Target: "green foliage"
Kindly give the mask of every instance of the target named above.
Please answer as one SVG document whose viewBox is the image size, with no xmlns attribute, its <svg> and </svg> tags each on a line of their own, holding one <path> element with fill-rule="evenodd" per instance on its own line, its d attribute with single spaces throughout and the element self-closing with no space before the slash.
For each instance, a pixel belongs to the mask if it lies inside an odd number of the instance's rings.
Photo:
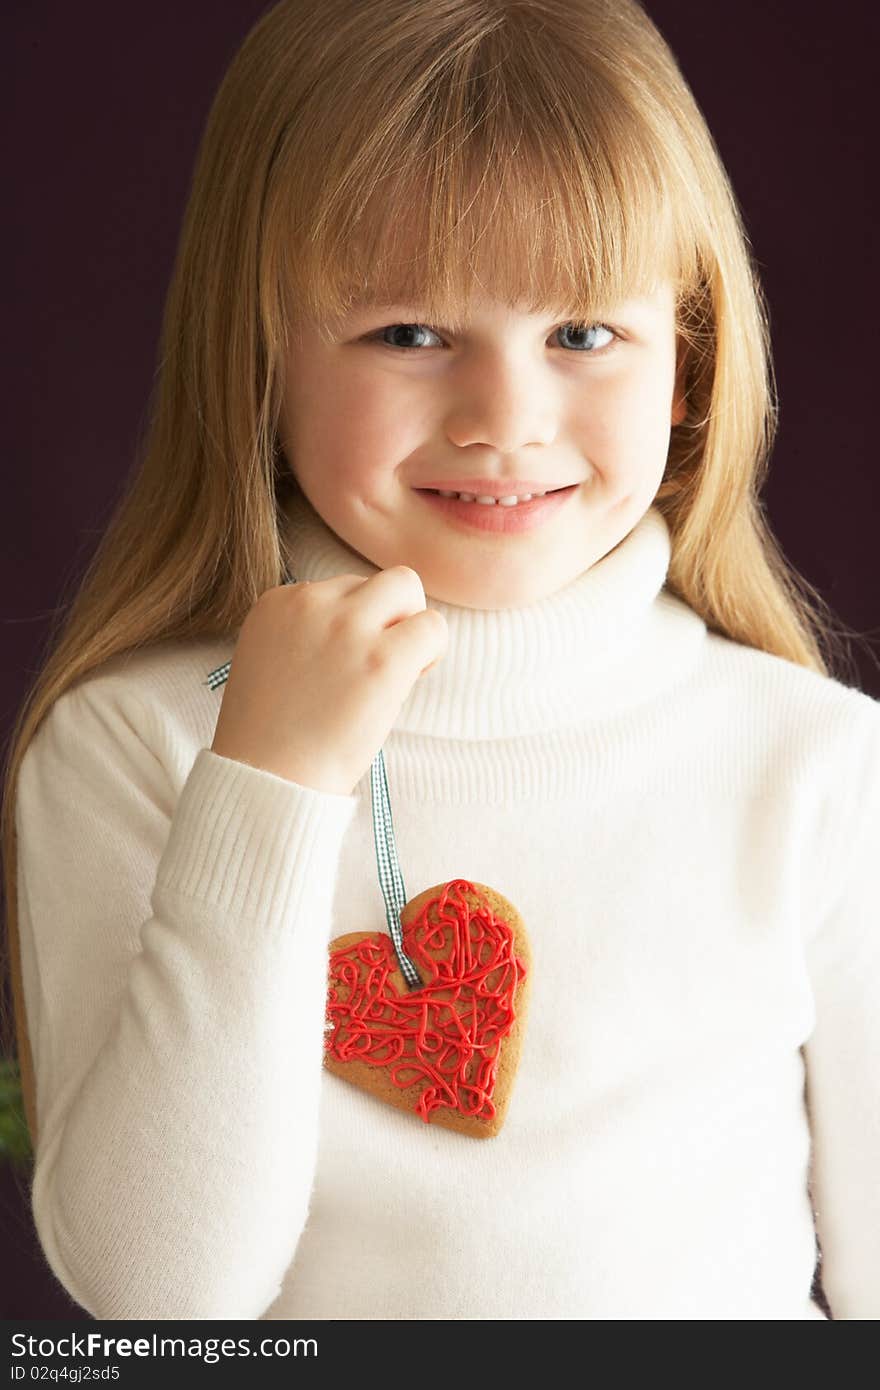
<svg viewBox="0 0 880 1390">
<path fill-rule="evenodd" d="M 33 1155 L 25 1116 L 20 1076 L 17 1061 L 7 1058 L 0 1058 L 0 1162 L 6 1161 L 17 1164 L 26 1164 L 32 1161 Z"/>
</svg>

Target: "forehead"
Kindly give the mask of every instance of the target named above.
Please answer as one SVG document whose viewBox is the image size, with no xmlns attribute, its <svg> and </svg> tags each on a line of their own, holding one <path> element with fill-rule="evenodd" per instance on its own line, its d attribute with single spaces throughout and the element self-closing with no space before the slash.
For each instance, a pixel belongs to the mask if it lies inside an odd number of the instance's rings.
<svg viewBox="0 0 880 1390">
<path fill-rule="evenodd" d="M 466 305 L 440 302 L 434 305 L 435 315 L 448 325 L 453 322 L 460 327 L 475 323 L 495 323 L 500 326 L 513 321 L 532 320 L 542 323 L 548 316 L 572 314 L 573 306 L 560 297 L 553 302 L 538 304 L 535 299 L 510 301 L 489 294 L 479 286 L 469 295 Z M 590 310 L 590 317 L 609 317 L 648 324 L 671 316 L 675 307 L 675 288 L 671 281 L 664 279 L 643 293 L 630 295 L 615 302 L 594 302 Z M 351 296 L 347 309 L 338 317 L 348 323 L 365 318 L 395 314 L 411 314 L 431 317 L 428 295 L 420 292 L 410 297 L 399 294 L 392 296 L 387 289 L 379 292 L 369 290 Z"/>
<path fill-rule="evenodd" d="M 299 318 L 330 326 L 347 323 L 358 313 L 407 307 L 450 329 L 460 328 L 477 317 L 551 314 L 580 319 L 638 303 L 663 311 L 682 283 L 676 238 L 659 215 L 649 227 L 644 220 L 612 222 L 595 216 L 588 224 L 584 209 L 551 197 L 530 196 L 520 183 L 513 194 L 487 205 L 486 190 L 455 220 L 437 218 L 433 198 L 400 195 L 401 214 L 394 205 L 368 203 L 355 227 L 343 229 L 294 260 L 300 292 L 293 290 Z"/>
</svg>

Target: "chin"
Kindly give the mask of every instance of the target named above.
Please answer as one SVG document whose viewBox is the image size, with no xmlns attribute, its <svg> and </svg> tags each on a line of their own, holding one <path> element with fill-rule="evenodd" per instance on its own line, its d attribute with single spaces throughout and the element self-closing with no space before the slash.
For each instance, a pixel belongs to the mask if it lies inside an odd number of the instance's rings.
<svg viewBox="0 0 880 1390">
<path fill-rule="evenodd" d="M 509 585 L 500 590 L 497 585 L 486 586 L 478 583 L 461 589 L 450 588 L 439 592 L 432 592 L 428 597 L 460 607 L 491 611 L 525 606 L 561 587 L 561 583 L 551 584 L 543 587 L 530 583 L 523 585 Z"/>
</svg>

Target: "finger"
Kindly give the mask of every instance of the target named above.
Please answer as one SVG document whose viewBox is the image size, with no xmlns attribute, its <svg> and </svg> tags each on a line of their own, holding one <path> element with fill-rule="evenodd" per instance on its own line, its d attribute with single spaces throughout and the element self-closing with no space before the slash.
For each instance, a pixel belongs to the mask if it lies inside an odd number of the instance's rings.
<svg viewBox="0 0 880 1390">
<path fill-rule="evenodd" d="M 448 630 L 446 620 L 436 608 L 426 608 L 386 629 L 382 636 L 382 650 L 401 671 L 401 679 L 404 683 L 412 678 L 412 673 L 416 671 L 420 675 L 437 663 L 445 654 L 448 644 Z"/>
<path fill-rule="evenodd" d="M 352 589 L 347 595 L 347 602 L 357 623 L 364 630 L 387 629 L 425 608 L 426 600 L 423 585 L 417 572 L 408 566 L 398 565 L 377 572 L 358 590 Z"/>
<path fill-rule="evenodd" d="M 297 580 L 291 585 L 285 587 L 289 589 L 308 590 L 311 596 L 319 597 L 325 595 L 336 599 L 357 589 L 368 582 L 369 577 L 348 573 L 344 573 L 321 581 Z"/>
</svg>

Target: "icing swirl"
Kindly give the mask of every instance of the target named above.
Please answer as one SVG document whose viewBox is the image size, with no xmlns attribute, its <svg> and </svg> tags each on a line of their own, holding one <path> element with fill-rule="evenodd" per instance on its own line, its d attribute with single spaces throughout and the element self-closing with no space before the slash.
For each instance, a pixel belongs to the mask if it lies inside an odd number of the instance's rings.
<svg viewBox="0 0 880 1390">
<path fill-rule="evenodd" d="M 450 1107 L 467 1117 L 490 1121 L 497 1113 L 493 1101 L 500 1045 L 514 1025 L 514 992 L 526 973 L 525 963 L 513 953 L 513 928 L 493 912 L 484 895 L 465 879 L 447 881 L 440 893 L 427 901 L 413 921 L 403 925 L 404 950 L 418 968 L 423 985 L 400 993 L 389 976 L 399 969 L 390 934 L 379 933 L 331 953 L 325 1049 L 341 1063 L 354 1060 L 387 1068 L 393 1084 L 403 1089 L 425 1082 L 415 1109 L 426 1123 L 438 1106 Z M 477 904 L 470 902 L 464 893 L 477 897 Z"/>
</svg>

